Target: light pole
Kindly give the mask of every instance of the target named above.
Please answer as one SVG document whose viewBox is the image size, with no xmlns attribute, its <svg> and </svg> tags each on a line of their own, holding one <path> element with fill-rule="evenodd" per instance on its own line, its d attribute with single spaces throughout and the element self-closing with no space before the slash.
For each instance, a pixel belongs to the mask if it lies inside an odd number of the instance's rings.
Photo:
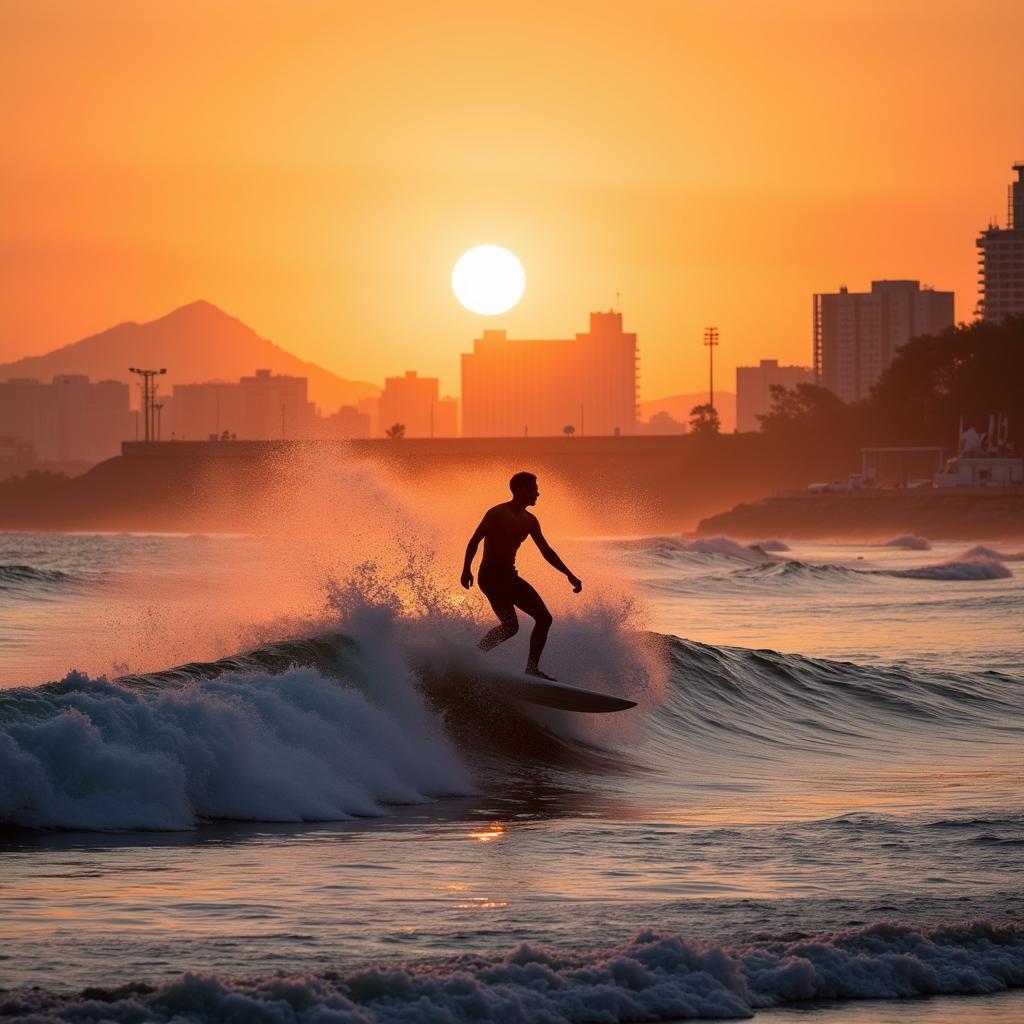
<svg viewBox="0 0 1024 1024">
<path fill-rule="evenodd" d="M 144 440 L 148 442 L 154 439 L 155 432 L 155 416 L 154 403 L 157 386 L 155 376 L 166 374 L 166 367 L 158 370 L 153 370 L 130 367 L 129 371 L 142 378 L 140 386 L 142 390 L 144 429 Z"/>
<path fill-rule="evenodd" d="M 707 327 L 704 331 L 704 345 L 709 348 L 709 405 L 714 410 L 713 362 L 713 356 L 714 348 L 719 345 L 719 330 L 715 327 Z"/>
</svg>

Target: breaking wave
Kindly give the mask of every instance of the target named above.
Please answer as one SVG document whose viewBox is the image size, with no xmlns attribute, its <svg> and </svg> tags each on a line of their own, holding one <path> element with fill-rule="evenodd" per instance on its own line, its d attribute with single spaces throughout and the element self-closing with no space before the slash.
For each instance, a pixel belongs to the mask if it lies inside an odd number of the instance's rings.
<svg viewBox="0 0 1024 1024">
<path fill-rule="evenodd" d="M 440 697 L 421 680 L 425 657 L 391 641 L 367 646 L 337 633 L 269 644 L 221 661 L 186 665 L 161 673 L 110 680 L 72 673 L 56 684 L 0 691 L 0 822 L 34 828 L 178 830 L 212 819 L 279 821 L 335 820 L 387 814 L 389 805 L 416 804 L 493 786 L 503 791 L 524 765 L 545 766 L 568 787 L 579 786 L 581 772 L 627 775 L 636 768 L 685 780 L 697 750 L 704 768 L 731 776 L 738 761 L 795 756 L 854 757 L 898 749 L 916 729 L 924 743 L 937 730 L 973 743 L 1010 742 L 1022 736 L 1018 680 L 995 672 L 932 675 L 898 667 L 880 669 L 780 653 L 701 644 L 655 634 L 635 635 L 633 662 L 652 659 L 668 680 L 667 688 L 651 689 L 650 669 L 629 671 L 598 652 L 594 658 L 608 666 L 605 688 L 641 701 L 641 707 L 624 715 L 586 716 L 504 703 L 493 688 L 476 689 L 475 671 L 459 650 L 434 652 L 431 669 L 458 684 Z M 595 686 L 580 658 L 580 681 Z"/>
<path fill-rule="evenodd" d="M 676 935 L 645 931 L 619 945 L 570 953 L 523 944 L 503 955 L 465 955 L 436 963 L 381 966 L 347 974 L 281 975 L 243 980 L 191 973 L 158 987 L 139 982 L 114 989 L 90 989 L 71 997 L 34 990 L 0 996 L 0 1015 L 39 1022 L 73 1020 L 87 1022 L 260 1020 L 265 1022 L 361 1024 L 420 1021 L 446 1022 L 499 1021 L 510 1024 L 575 1022 L 751 1018 L 756 1011 L 799 1001 L 986 994 L 1024 986 L 1024 930 L 1018 924 L 976 920 L 923 928 L 886 920 L 860 928 L 794 937 L 770 937 L 737 944 L 701 944 Z"/>
</svg>

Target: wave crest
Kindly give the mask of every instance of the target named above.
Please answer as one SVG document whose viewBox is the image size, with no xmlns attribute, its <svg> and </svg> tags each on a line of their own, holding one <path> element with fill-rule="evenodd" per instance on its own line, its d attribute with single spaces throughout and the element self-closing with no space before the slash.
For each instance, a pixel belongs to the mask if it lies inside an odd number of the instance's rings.
<svg viewBox="0 0 1024 1024">
<path fill-rule="evenodd" d="M 309 666 L 272 673 L 234 673 L 170 688 L 138 687 L 72 673 L 59 683 L 33 689 L 2 691 L 0 700 L 0 822 L 24 826 L 97 829 L 187 829 L 207 818 L 274 821 L 331 820 L 384 814 L 384 804 L 426 803 L 432 796 L 474 791 L 439 725 L 408 682 L 404 699 L 379 705 L 355 687 L 342 686 Z"/>
</svg>

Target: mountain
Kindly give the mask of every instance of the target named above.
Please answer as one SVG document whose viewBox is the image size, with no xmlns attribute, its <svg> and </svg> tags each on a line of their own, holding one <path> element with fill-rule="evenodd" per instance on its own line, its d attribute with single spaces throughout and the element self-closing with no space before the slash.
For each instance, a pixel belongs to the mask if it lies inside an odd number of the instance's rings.
<svg viewBox="0 0 1024 1024">
<path fill-rule="evenodd" d="M 196 301 L 147 323 L 126 322 L 43 355 L 0 364 L 0 381 L 15 377 L 34 377 L 48 383 L 56 374 L 86 374 L 94 381 L 105 379 L 136 381 L 128 367 L 167 368 L 167 375 L 160 378 L 161 394 L 169 395 L 173 385 L 219 379 L 235 381 L 242 376 L 251 376 L 258 367 L 309 379 L 309 397 L 328 415 L 340 407 L 380 393 L 380 387 L 367 382 L 346 380 L 310 362 L 303 361 L 272 342 L 258 336 L 251 328 L 207 301 Z"/>
<path fill-rule="evenodd" d="M 641 420 L 648 420 L 659 411 L 665 411 L 680 423 L 688 423 L 691 409 L 695 406 L 708 402 L 708 391 L 670 396 L 664 398 L 644 401 L 640 402 Z M 715 403 L 720 419 L 722 433 L 732 433 L 736 425 L 736 397 L 734 393 L 715 390 Z"/>
</svg>

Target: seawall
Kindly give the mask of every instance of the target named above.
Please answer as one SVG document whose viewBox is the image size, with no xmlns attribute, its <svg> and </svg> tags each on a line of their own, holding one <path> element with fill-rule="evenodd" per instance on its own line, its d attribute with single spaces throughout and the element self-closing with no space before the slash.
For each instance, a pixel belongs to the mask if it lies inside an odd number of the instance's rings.
<svg viewBox="0 0 1024 1024">
<path fill-rule="evenodd" d="M 527 468 L 544 480 L 556 478 L 587 505 L 591 525 L 610 532 L 679 532 L 693 529 L 702 517 L 785 488 L 801 488 L 816 480 L 844 475 L 857 464 L 856 452 L 782 450 L 755 433 L 710 436 L 359 440 L 344 442 L 317 441 L 125 442 L 120 456 L 100 464 L 79 477 L 42 488 L 5 487 L 0 505 L 0 530 L 165 530 L 172 531 L 247 530 L 259 523 L 254 512 L 272 492 L 279 501 L 282 480 L 296 499 L 314 476 L 345 465 L 369 464 L 404 485 L 414 496 L 416 486 L 457 488 L 468 478 L 494 479 L 497 498 L 505 492 L 505 482 L 512 473 Z"/>
</svg>

